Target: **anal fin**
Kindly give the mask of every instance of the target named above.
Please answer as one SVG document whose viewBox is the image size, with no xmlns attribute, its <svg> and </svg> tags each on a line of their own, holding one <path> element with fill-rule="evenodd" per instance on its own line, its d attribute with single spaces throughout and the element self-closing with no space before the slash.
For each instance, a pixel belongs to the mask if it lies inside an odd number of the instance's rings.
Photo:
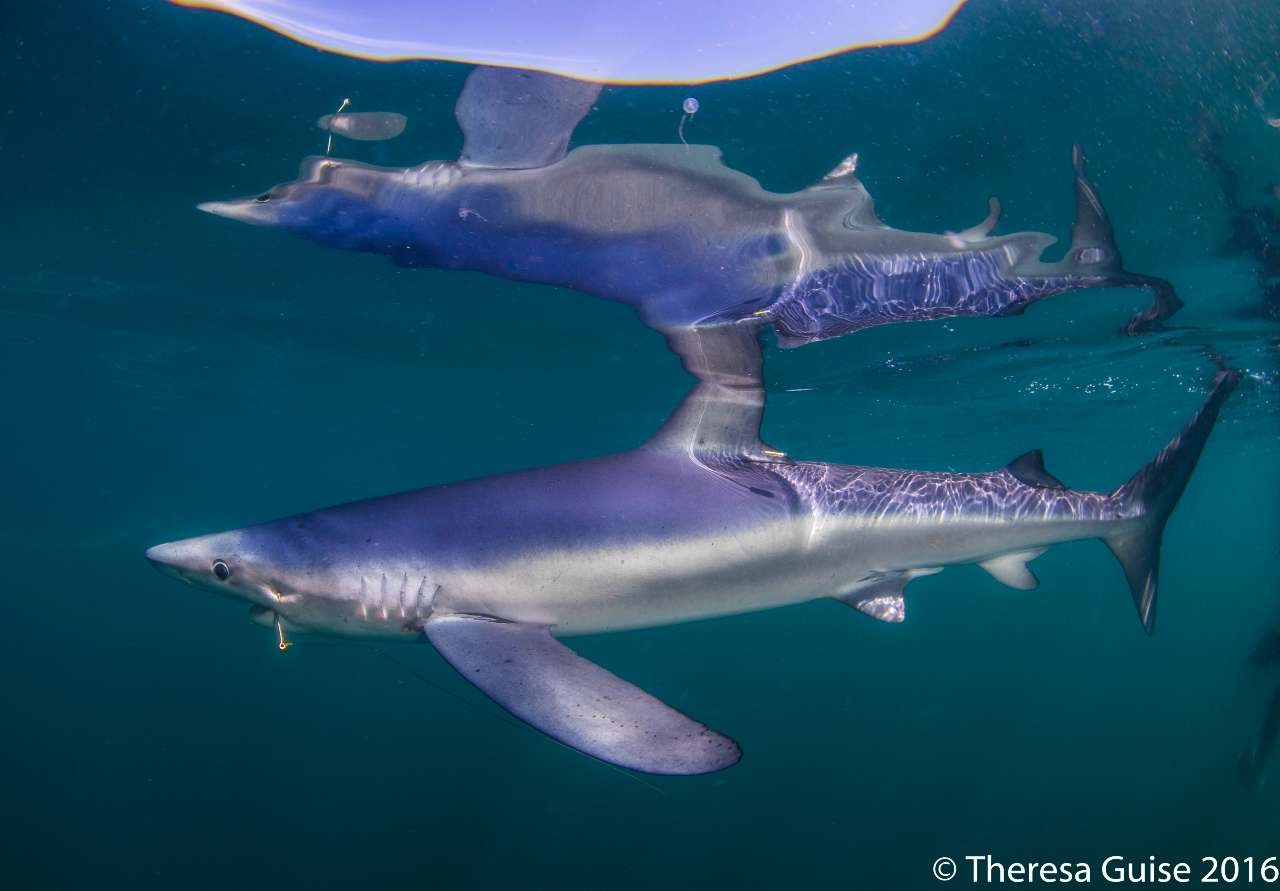
<svg viewBox="0 0 1280 891">
<path fill-rule="evenodd" d="M 1041 555 L 1047 549 L 1040 548 L 1004 554 L 979 563 L 979 565 L 999 581 L 1010 587 L 1021 590 L 1030 590 L 1038 586 L 1038 580 L 1027 566 L 1027 562 Z"/>
<path fill-rule="evenodd" d="M 549 736 L 573 748 L 612 764 L 655 774 L 686 775 L 707 773 L 731 766 L 742 756 L 736 743 L 578 655 L 554 638 L 546 626 L 508 622 L 481 616 L 438 614 L 427 621 L 423 632 L 440 654 L 462 675 L 502 707 Z"/>
</svg>

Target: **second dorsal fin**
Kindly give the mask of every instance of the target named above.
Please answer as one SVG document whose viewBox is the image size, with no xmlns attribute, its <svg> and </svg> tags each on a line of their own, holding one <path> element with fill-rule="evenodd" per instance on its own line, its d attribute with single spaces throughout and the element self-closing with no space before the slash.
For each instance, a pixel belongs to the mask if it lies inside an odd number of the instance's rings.
<svg viewBox="0 0 1280 891">
<path fill-rule="evenodd" d="M 1011 475 L 1024 484 L 1038 488 L 1057 489 L 1066 489 L 1064 485 L 1047 471 L 1044 464 L 1042 450 L 1034 449 L 1014 459 L 1004 469 Z"/>
</svg>

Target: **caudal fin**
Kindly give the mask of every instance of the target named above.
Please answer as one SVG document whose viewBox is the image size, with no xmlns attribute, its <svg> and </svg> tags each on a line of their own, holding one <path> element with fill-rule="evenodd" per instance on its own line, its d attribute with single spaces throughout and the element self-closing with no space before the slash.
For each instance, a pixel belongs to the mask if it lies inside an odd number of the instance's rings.
<svg viewBox="0 0 1280 891">
<path fill-rule="evenodd" d="M 1062 262 L 1070 274 L 1093 280 L 1096 286 L 1145 289 L 1153 295 L 1153 304 L 1134 315 L 1123 328 L 1124 333 L 1133 335 L 1157 328 L 1161 322 L 1176 313 L 1183 305 L 1169 282 L 1160 278 L 1132 273 L 1125 270 L 1108 215 L 1099 197 L 1097 188 L 1087 174 L 1087 160 L 1080 145 L 1071 147 L 1075 175 L 1076 215 L 1072 230 L 1072 246 Z"/>
<path fill-rule="evenodd" d="M 1209 397 L 1182 430 L 1161 451 L 1158 455 L 1110 496 L 1124 507 L 1129 518 L 1117 524 L 1121 531 L 1105 536 L 1104 540 L 1123 567 L 1140 620 L 1148 635 L 1154 631 L 1161 539 L 1166 524 L 1189 480 L 1223 404 L 1239 380 L 1239 372 L 1223 368 L 1216 374 Z"/>
</svg>

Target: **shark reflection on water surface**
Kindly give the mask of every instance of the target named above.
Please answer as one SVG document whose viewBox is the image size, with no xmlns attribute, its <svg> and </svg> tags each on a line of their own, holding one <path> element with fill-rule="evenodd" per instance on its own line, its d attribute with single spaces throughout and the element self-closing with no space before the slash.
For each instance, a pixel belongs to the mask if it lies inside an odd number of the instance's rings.
<svg viewBox="0 0 1280 891">
<path fill-rule="evenodd" d="M 305 160 L 299 178 L 251 198 L 201 204 L 207 212 L 257 225 L 278 228 L 331 247 L 386 255 L 402 266 L 477 270 L 512 279 L 562 286 L 633 306 L 647 324 L 662 330 L 745 322 L 774 325 L 781 347 L 797 346 L 884 324 L 965 316 L 1002 316 L 1020 313 L 1034 301 L 1070 290 L 1100 286 L 1151 290 L 1155 301 L 1125 324 L 1128 334 L 1152 328 L 1182 305 L 1168 281 L 1126 272 L 1107 216 L 1078 147 L 1073 151 L 1077 213 L 1069 249 L 1058 262 L 1040 259 L 1055 238 L 1039 232 L 992 236 L 1000 211 L 995 198 L 984 221 L 958 233 L 930 234 L 891 229 L 879 219 L 852 156 L 812 187 L 791 194 L 768 193 L 754 178 L 725 166 L 716 147 L 672 145 L 591 145 L 566 152 L 570 135 L 599 95 L 600 86 L 530 72 L 478 67 L 466 82 L 455 111 L 466 140 L 459 161 L 431 161 L 411 168 L 384 168 L 324 157 Z"/>
<path fill-rule="evenodd" d="M 255 618 L 280 630 L 398 638 L 425 637 L 460 673 L 509 711 L 556 739 L 612 764 L 659 774 L 698 774 L 726 768 L 741 757 L 736 743 L 574 653 L 557 638 L 682 622 L 833 598 L 879 620 L 898 622 L 905 618 L 904 587 L 914 578 L 973 562 L 1016 589 L 1036 586 L 1026 563 L 1056 542 L 1101 538 L 1119 559 L 1144 629 L 1154 629 L 1161 534 L 1238 374 L 1219 370 L 1204 406 L 1154 459 L 1111 493 L 1070 490 L 1049 474 L 1035 451 L 992 473 L 923 472 L 792 460 L 758 438 L 764 397 L 757 332 L 746 325 L 674 332 L 671 343 L 699 382 L 661 429 L 643 446 L 622 454 L 492 476 L 338 506 L 259 525 L 158 545 L 147 552 L 154 565 L 190 583 L 248 601 Z"/>
</svg>

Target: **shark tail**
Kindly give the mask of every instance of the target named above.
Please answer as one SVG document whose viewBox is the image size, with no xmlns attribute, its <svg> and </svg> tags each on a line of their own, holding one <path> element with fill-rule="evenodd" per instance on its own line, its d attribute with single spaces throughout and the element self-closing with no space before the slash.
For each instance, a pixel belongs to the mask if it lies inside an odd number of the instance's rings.
<svg viewBox="0 0 1280 891">
<path fill-rule="evenodd" d="M 1209 396 L 1192 418 L 1155 458 L 1111 494 L 1127 519 L 1118 524 L 1118 531 L 1104 536 L 1103 540 L 1122 565 L 1141 622 L 1148 635 L 1154 632 L 1161 540 L 1167 522 L 1190 478 L 1223 404 L 1239 380 L 1239 372 L 1222 367 L 1215 376 Z"/>
<path fill-rule="evenodd" d="M 1114 237 L 1114 232 L 1095 185 L 1087 174 L 1087 160 L 1080 145 L 1073 145 L 1072 160 L 1075 176 L 1076 212 L 1070 249 L 1060 264 L 1068 275 L 1078 276 L 1096 286 L 1142 289 L 1150 292 L 1154 298 L 1152 304 L 1134 315 L 1121 330 L 1128 335 L 1134 335 L 1157 328 L 1163 320 L 1177 312 L 1183 305 L 1170 282 L 1164 279 L 1132 273 L 1123 269 L 1123 260 Z"/>
</svg>

